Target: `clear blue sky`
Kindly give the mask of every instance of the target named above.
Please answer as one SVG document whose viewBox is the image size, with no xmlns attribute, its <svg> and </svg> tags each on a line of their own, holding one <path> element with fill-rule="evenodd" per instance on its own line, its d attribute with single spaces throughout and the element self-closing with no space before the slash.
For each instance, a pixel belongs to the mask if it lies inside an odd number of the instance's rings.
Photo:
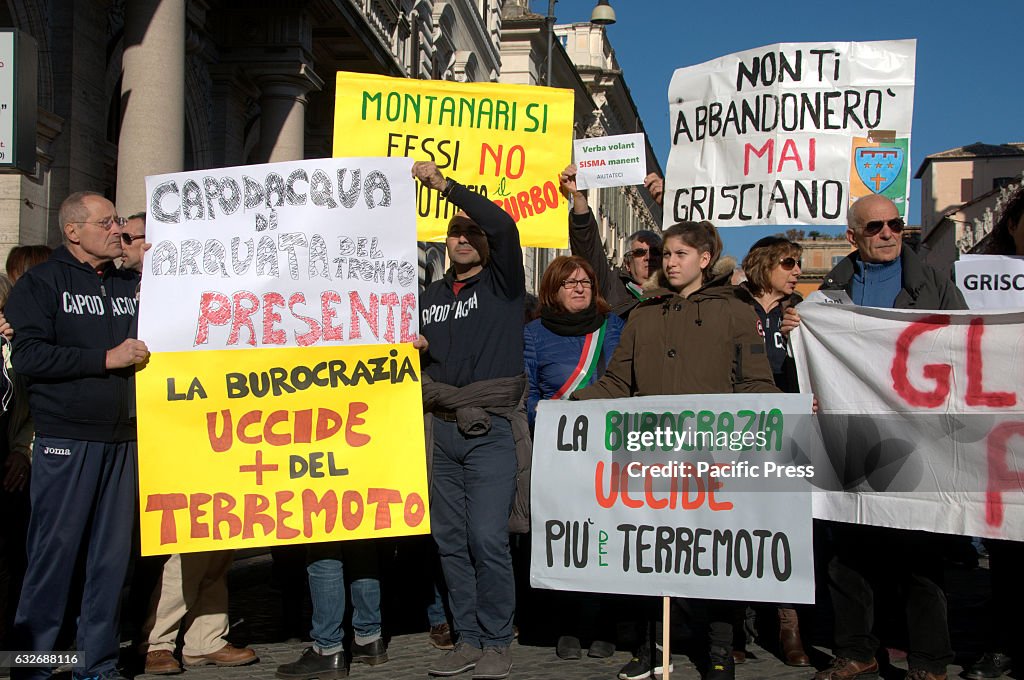
<svg viewBox="0 0 1024 680">
<path fill-rule="evenodd" d="M 779 42 L 860 41 L 917 38 L 916 83 L 910 165 L 915 172 L 926 155 L 980 141 L 992 144 L 1024 141 L 1024 37 L 1024 0 L 930 1 L 914 0 L 838 5 L 807 0 L 780 2 L 744 0 L 714 4 L 675 0 L 610 0 L 618 21 L 606 29 L 658 158 L 664 169 L 669 149 L 668 85 L 674 70 L 735 52 Z M 722 229 L 727 252 L 741 258 L 755 239 L 784 229 L 775 226 Z M 587 22 L 597 0 L 559 0 L 555 7 L 556 23 Z M 920 180 L 912 180 L 909 222 L 919 223 Z M 532 0 L 531 7 L 536 13 L 547 14 L 548 1 Z"/>
</svg>

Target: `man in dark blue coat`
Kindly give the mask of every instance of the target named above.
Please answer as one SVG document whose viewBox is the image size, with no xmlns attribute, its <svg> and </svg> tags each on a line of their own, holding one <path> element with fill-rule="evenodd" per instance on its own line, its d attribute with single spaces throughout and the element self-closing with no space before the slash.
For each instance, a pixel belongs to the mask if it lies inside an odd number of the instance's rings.
<svg viewBox="0 0 1024 680">
<path fill-rule="evenodd" d="M 53 651 L 78 563 L 84 565 L 84 581 L 77 640 L 81 666 L 75 669 L 76 678 L 118 679 L 120 594 L 129 561 L 137 485 L 136 426 L 134 416 L 134 371 L 149 356 L 145 343 L 130 337 L 136 312 L 137 272 L 115 268 L 114 260 L 121 257 L 123 218 L 119 218 L 112 203 L 96 192 L 76 192 L 63 201 L 59 213 L 65 243 L 47 261 L 27 271 L 12 290 L 5 312 L 15 331 L 12 361 L 18 373 L 29 380 L 29 405 L 36 433 L 31 470 L 31 516 L 28 534 L 28 565 L 15 622 L 14 637 L 18 650 Z M 13 678 L 49 678 L 52 667 L 14 669 Z"/>
</svg>

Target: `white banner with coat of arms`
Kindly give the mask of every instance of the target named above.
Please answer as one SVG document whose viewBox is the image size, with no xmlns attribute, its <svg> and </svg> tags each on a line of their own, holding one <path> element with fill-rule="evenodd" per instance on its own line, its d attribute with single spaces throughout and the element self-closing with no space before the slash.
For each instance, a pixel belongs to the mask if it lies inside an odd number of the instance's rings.
<svg viewBox="0 0 1024 680">
<path fill-rule="evenodd" d="M 891 199 L 906 217 L 911 169 L 909 156 L 915 74 L 915 40 L 852 43 L 782 43 L 728 55 L 706 63 L 676 70 L 668 91 L 672 142 L 667 166 L 664 219 L 666 226 L 682 220 L 709 220 L 720 227 L 766 225 L 844 225 L 848 206 L 859 197 L 878 193 Z"/>
</svg>

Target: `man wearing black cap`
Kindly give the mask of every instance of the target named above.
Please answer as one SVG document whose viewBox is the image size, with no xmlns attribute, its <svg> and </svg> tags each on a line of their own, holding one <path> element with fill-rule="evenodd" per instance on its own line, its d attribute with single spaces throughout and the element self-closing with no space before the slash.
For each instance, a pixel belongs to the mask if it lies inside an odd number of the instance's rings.
<svg viewBox="0 0 1024 680">
<path fill-rule="evenodd" d="M 514 220 L 496 204 L 443 176 L 432 162 L 415 162 L 413 176 L 462 210 L 449 223 L 446 244 L 451 266 L 443 279 L 430 284 L 421 297 L 421 335 L 430 343 L 423 355 L 424 406 L 427 411 L 428 448 L 431 471 L 431 524 L 447 584 L 457 647 L 429 668 L 430 675 L 447 677 L 473 670 L 475 680 L 497 680 L 508 676 L 511 666 L 508 649 L 513 637 L 514 583 L 508 536 L 509 525 L 523 518 L 512 510 L 518 480 L 529 476 L 517 453 L 529 449 L 528 429 L 522 405 L 526 386 L 523 361 L 522 323 L 525 295 L 525 279 L 519 235 Z"/>
</svg>

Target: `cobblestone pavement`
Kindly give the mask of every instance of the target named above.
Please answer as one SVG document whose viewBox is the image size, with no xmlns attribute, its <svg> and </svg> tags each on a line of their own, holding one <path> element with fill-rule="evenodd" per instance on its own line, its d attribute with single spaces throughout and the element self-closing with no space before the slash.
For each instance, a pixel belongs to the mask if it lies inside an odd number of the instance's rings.
<svg viewBox="0 0 1024 680">
<path fill-rule="evenodd" d="M 191 680 L 214 680 L 271 679 L 278 664 L 294 661 L 309 643 L 293 638 L 285 643 L 280 612 L 280 593 L 267 586 L 271 581 L 271 559 L 265 552 L 238 556 L 231 573 L 232 613 L 232 640 L 238 644 L 250 644 L 260 655 L 260 663 L 251 666 L 228 669 L 209 667 L 188 670 L 182 677 Z M 630 654 L 624 650 L 607 659 L 584 658 L 578 661 L 565 661 L 556 657 L 550 640 L 540 644 L 531 640 L 526 644 L 514 643 L 512 651 L 513 665 L 511 680 L 614 680 L 619 668 L 629 660 Z M 350 670 L 350 678 L 427 680 L 426 669 L 432 661 L 444 654 L 430 646 L 426 632 L 417 632 L 417 622 L 388 623 L 388 600 L 385 590 L 385 627 L 393 634 L 389 642 L 389 662 L 375 667 L 356 665 Z M 947 572 L 954 643 L 961 652 L 957 662 L 970 661 L 981 647 L 978 617 L 987 579 L 984 569 L 951 568 Z M 736 668 L 738 680 L 773 679 L 811 680 L 815 668 L 788 668 L 777 657 L 755 644 L 749 644 L 748 653 L 752 658 Z M 823 667 L 828 664 L 827 631 L 805 630 L 805 636 L 816 644 L 809 651 L 816 666 Z M 697 680 L 702 676 L 688 656 L 674 654 L 675 671 L 670 676 L 682 680 Z M 883 680 L 901 680 L 906 670 L 905 662 L 897 662 L 882 672 Z M 961 670 L 959 666 L 950 668 L 951 679 Z M 533 617 L 543 618 L 546 612 L 534 612 Z M 156 676 L 139 675 L 144 680 Z M 459 678 L 470 680 L 468 673 Z"/>
<path fill-rule="evenodd" d="M 238 553 L 230 574 L 232 642 L 252 646 L 261 658 L 258 664 L 236 668 L 205 667 L 186 670 L 182 680 L 271 680 L 278 665 L 295 660 L 309 643 L 290 635 L 282 618 L 282 594 L 272 585 L 281 579 L 275 578 L 270 555 L 265 551 L 246 551 Z M 427 680 L 427 667 L 444 653 L 430 646 L 421 609 L 411 606 L 404 586 L 415 580 L 407 577 L 415 567 L 399 564 L 384 574 L 383 601 L 385 632 L 389 636 L 389 662 L 375 667 L 355 665 L 349 677 L 373 680 Z M 553 635 L 530 635 L 529 631 L 542 631 L 557 611 L 553 606 L 538 605 L 533 596 L 520 597 L 523 639 L 512 647 L 513 670 L 509 680 L 615 680 L 617 672 L 630 658 L 628 651 L 617 651 L 612 658 L 565 661 L 554 656 Z M 987 565 L 983 559 L 981 568 L 947 567 L 946 574 L 952 636 L 958 664 L 970 663 L 983 648 L 983 604 L 988 595 Z M 746 646 L 751 659 L 737 667 L 736 677 L 740 680 L 773 679 L 812 680 L 815 668 L 789 668 L 771 653 L 754 643 Z M 813 664 L 820 669 L 828 664 L 830 630 L 820 622 L 830 618 L 827 612 L 817 615 L 818 625 L 801 625 Z M 670 678 L 699 680 L 701 674 L 676 640 L 673 647 L 675 669 Z M 884 628 L 896 629 L 902 612 L 887 609 L 885 601 L 879 606 Z M 907 669 L 904 661 L 883 668 L 882 680 L 902 680 Z M 122 660 L 127 669 L 135 659 L 124 642 Z M 770 621 L 772 610 L 769 606 L 759 614 Z M 962 668 L 950 667 L 950 678 L 955 678 Z M 70 680 L 70 673 L 59 673 L 57 680 Z M 304 616 L 309 614 L 308 600 L 302 607 Z M 138 675 L 139 680 L 150 680 L 156 676 Z M 458 676 L 459 680 L 470 680 L 471 673 Z"/>
</svg>

